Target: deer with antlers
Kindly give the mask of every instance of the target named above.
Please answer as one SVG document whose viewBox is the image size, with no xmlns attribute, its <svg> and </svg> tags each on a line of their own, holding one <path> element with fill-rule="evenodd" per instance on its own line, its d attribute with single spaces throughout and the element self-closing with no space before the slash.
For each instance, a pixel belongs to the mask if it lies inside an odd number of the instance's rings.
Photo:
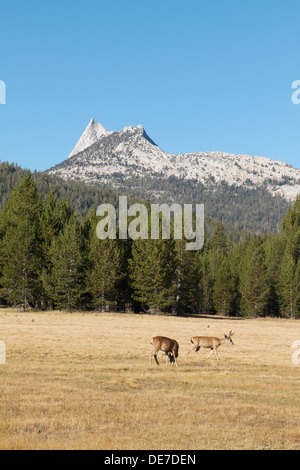
<svg viewBox="0 0 300 470">
<path fill-rule="evenodd" d="M 166 358 L 166 365 L 168 365 L 169 360 L 171 365 L 175 363 L 178 367 L 177 361 L 179 346 L 177 341 L 169 338 L 160 336 L 153 337 L 150 342 L 153 346 L 153 350 L 150 354 L 149 359 L 149 364 L 151 367 L 152 359 L 153 355 L 158 366 L 159 364 L 157 357 L 159 351 L 161 351 L 165 354 Z"/>
<path fill-rule="evenodd" d="M 187 359 L 189 353 L 194 350 L 199 353 L 201 347 L 204 348 L 210 349 L 210 353 L 206 359 L 209 359 L 213 353 L 215 353 L 216 359 L 219 360 L 218 353 L 218 348 L 223 344 L 228 343 L 234 346 L 234 344 L 231 338 L 234 334 L 234 332 L 230 331 L 229 335 L 224 334 L 224 338 L 220 339 L 216 337 L 212 337 L 196 336 L 192 337 L 190 340 L 193 345 L 188 351 L 185 360 Z"/>
</svg>

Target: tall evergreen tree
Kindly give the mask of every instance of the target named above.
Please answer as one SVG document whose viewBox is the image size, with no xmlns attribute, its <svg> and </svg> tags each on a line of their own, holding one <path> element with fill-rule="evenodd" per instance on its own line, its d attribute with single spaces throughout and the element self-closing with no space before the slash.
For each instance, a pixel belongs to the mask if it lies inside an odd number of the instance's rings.
<svg viewBox="0 0 300 470">
<path fill-rule="evenodd" d="M 70 218 L 74 213 L 69 203 L 61 199 L 57 200 L 55 193 L 52 188 L 45 202 L 45 207 L 41 217 L 41 229 L 43 238 L 45 255 L 46 260 L 48 256 L 48 252 L 52 242 L 53 238 L 57 236 L 63 229 L 64 225 L 68 222 Z"/>
<path fill-rule="evenodd" d="M 283 220 L 281 227 L 280 232 L 283 237 L 289 237 L 291 233 L 293 227 L 294 219 L 293 209 L 289 206 L 288 210 Z"/>
<path fill-rule="evenodd" d="M 176 273 L 176 284 L 177 288 L 176 293 L 176 302 L 175 309 L 178 314 L 185 312 L 189 312 L 198 313 L 198 305 L 199 297 L 198 299 L 199 283 L 198 259 L 195 251 L 186 250 L 186 240 L 177 240 L 175 241 L 177 259 L 176 266 L 177 266 Z"/>
<path fill-rule="evenodd" d="M 205 313 L 204 298 L 204 282 L 203 284 L 204 273 L 203 256 L 204 250 L 197 252 L 195 252 L 194 257 L 194 262 L 191 273 L 192 279 L 191 278 L 192 283 L 191 284 L 189 298 L 190 296 L 191 311 L 194 313 Z"/>
<path fill-rule="evenodd" d="M 45 202 L 45 206 L 40 219 L 42 239 L 42 247 L 44 261 L 43 270 L 43 275 L 44 283 L 46 282 L 46 278 L 50 278 L 52 266 L 51 259 L 52 255 L 51 250 L 52 244 L 57 237 L 62 232 L 64 227 L 68 222 L 74 213 L 69 203 L 61 199 L 57 201 L 55 192 L 52 188 Z M 44 296 L 43 300 L 45 304 L 47 304 L 49 308 L 53 307 L 53 299 L 51 299 L 44 289 Z"/>
<path fill-rule="evenodd" d="M 300 260 L 299 258 L 296 268 L 294 278 L 294 294 L 295 292 L 294 299 L 294 307 L 293 309 L 295 318 L 296 318 L 300 319 Z"/>
<path fill-rule="evenodd" d="M 41 246 L 42 243 L 40 229 L 40 216 L 42 209 L 42 201 L 40 196 L 29 172 L 24 177 L 18 186 L 15 187 L 4 210 L 5 218 L 5 223 L 2 224 L 2 236 L 0 244 L 0 259 L 2 260 L 1 275 L 1 294 L 11 303 L 17 305 L 22 305 L 24 310 L 28 307 L 38 305 L 41 294 L 41 289 L 40 274 L 43 262 Z"/>
<path fill-rule="evenodd" d="M 222 256 L 223 256 L 227 253 L 228 249 L 228 243 L 224 227 L 224 225 L 220 222 L 217 226 L 212 237 L 212 238 L 210 246 L 212 250 L 216 253 L 218 253 Z"/>
<path fill-rule="evenodd" d="M 82 229 L 74 214 L 65 225 L 63 230 L 52 241 L 50 249 L 50 260 L 51 266 L 50 270 L 44 269 L 42 277 L 45 290 L 50 299 L 55 303 L 56 307 L 70 311 L 80 307 L 83 295 L 86 290 L 85 283 L 85 274 L 86 266 L 83 254 L 84 247 L 82 233 Z"/>
<path fill-rule="evenodd" d="M 205 251 L 200 259 L 199 270 L 200 277 L 199 286 L 200 292 L 202 292 L 202 304 L 201 313 L 214 314 L 215 312 L 213 300 L 213 294 L 215 279 L 216 274 L 217 276 L 217 270 L 215 271 L 212 266 L 216 266 L 211 260 L 215 261 L 211 248 L 209 251 Z"/>
<path fill-rule="evenodd" d="M 92 297 L 92 303 L 95 308 L 105 311 L 107 305 L 114 303 L 116 304 L 118 297 L 118 289 L 125 273 L 122 272 L 122 262 L 121 251 L 117 240 L 111 240 L 107 239 L 103 240 L 99 240 L 96 236 L 96 230 L 95 233 L 92 237 L 89 256 L 90 256 L 90 270 L 87 278 L 89 291 Z"/>
<path fill-rule="evenodd" d="M 175 244 L 174 240 L 145 240 L 139 239 L 134 241 L 132 248 L 132 259 L 129 260 L 131 271 L 130 277 L 133 290 L 133 299 L 146 307 L 154 309 L 158 312 L 168 310 L 175 307 L 176 299 L 176 257 Z"/>
<path fill-rule="evenodd" d="M 269 290 L 269 297 L 267 309 L 267 316 L 279 316 L 280 313 L 278 289 L 278 285 L 282 260 L 284 252 L 285 241 L 278 236 L 269 235 L 265 240 L 264 246 L 265 250 L 265 262 L 267 273 L 267 282 Z"/>
<path fill-rule="evenodd" d="M 265 264 L 265 255 L 262 242 L 259 237 L 255 237 L 250 242 L 247 250 L 245 254 L 245 260 L 240 277 L 241 281 L 240 285 L 241 297 L 241 314 L 244 316 L 252 316 L 257 317 L 266 315 L 269 296 L 269 289 L 267 281 L 267 272 Z"/>
<path fill-rule="evenodd" d="M 296 286 L 295 282 L 296 264 L 290 250 L 288 249 L 285 254 L 283 260 L 280 274 L 278 284 L 279 301 L 280 307 L 280 312 L 281 316 L 286 317 L 293 317 L 295 314 L 295 300 L 297 293 L 295 290 Z"/>
<path fill-rule="evenodd" d="M 209 255 L 211 273 L 213 277 L 214 282 L 215 282 L 218 271 L 225 256 L 228 252 L 228 243 L 225 232 L 223 224 L 219 223 L 214 232 L 209 248 L 210 256 Z"/>
<path fill-rule="evenodd" d="M 214 305 L 216 312 L 225 315 L 230 315 L 234 314 L 236 298 L 236 288 L 233 275 L 231 271 L 229 261 L 227 255 L 223 260 L 217 275 L 213 294 Z"/>
</svg>

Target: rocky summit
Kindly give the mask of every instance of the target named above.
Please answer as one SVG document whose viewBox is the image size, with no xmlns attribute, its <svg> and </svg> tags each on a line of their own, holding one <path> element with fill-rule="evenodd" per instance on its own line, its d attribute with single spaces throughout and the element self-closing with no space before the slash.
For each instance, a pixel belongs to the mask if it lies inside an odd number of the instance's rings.
<svg viewBox="0 0 300 470">
<path fill-rule="evenodd" d="M 147 134 L 142 125 L 134 127 L 129 126 L 120 131 L 115 132 L 106 130 L 101 124 L 92 119 L 68 158 L 60 164 L 48 170 L 48 173 L 56 174 L 65 179 L 70 179 L 82 181 L 90 185 L 109 185 L 115 189 L 126 189 L 126 182 L 130 181 L 133 193 L 132 180 L 136 180 L 138 185 L 142 179 L 168 179 L 172 177 L 192 184 L 201 183 L 212 188 L 224 183 L 232 187 L 241 187 L 253 190 L 263 185 L 273 196 L 277 195 L 289 201 L 294 201 L 300 192 L 300 170 L 286 163 L 261 156 L 255 156 L 232 154 L 221 152 L 204 152 L 181 154 L 173 154 L 163 151 Z"/>
</svg>

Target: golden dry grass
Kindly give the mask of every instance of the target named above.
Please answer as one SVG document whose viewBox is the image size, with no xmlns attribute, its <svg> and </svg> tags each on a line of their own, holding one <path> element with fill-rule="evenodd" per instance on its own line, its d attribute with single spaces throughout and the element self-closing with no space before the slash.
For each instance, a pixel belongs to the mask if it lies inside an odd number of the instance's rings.
<svg viewBox="0 0 300 470">
<path fill-rule="evenodd" d="M 0 449 L 37 449 L 176 450 L 219 449 L 300 449 L 300 366 L 292 363 L 292 342 L 300 339 L 300 322 L 289 320 L 243 320 L 208 318 L 184 318 L 142 315 L 107 314 L 23 313 L 11 310 L 0 310 L 0 339 L 6 343 L 7 360 L 5 365 L 0 365 Z M 212 356 L 209 361 L 199 361 L 196 353 L 191 353 L 187 361 L 183 360 L 190 345 L 189 338 L 194 335 L 220 336 L 232 329 L 235 333 L 235 346 L 225 345 L 219 348 L 220 362 Z M 176 338 L 180 344 L 179 367 L 166 367 L 163 359 L 159 368 L 154 364 L 149 368 L 148 359 L 151 349 L 150 338 L 158 334 Z"/>
</svg>

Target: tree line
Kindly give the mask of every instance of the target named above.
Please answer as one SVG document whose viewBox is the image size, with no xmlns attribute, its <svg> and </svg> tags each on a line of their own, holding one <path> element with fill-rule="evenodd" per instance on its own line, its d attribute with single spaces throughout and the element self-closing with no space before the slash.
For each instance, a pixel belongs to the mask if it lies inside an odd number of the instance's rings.
<svg viewBox="0 0 300 470">
<path fill-rule="evenodd" d="M 246 186 L 229 186 L 225 181 L 215 184 L 213 178 L 205 184 L 195 181 L 190 181 L 172 176 L 166 179 L 164 175 L 154 178 L 145 175 L 143 178 L 133 177 L 126 179 L 121 173 L 112 175 L 113 179 L 117 179 L 118 189 L 111 188 L 107 179 L 107 186 L 96 182 L 91 186 L 76 180 L 65 180 L 58 176 L 36 171 L 31 174 L 39 190 L 46 199 L 52 189 L 57 198 L 68 199 L 77 216 L 83 221 L 94 206 L 105 202 L 117 205 L 119 195 L 127 195 L 132 202 L 149 199 L 153 202 L 171 204 L 175 202 L 181 204 L 188 202 L 194 204 L 201 203 L 205 205 L 206 223 L 209 235 L 214 228 L 216 220 L 221 220 L 226 228 L 226 232 L 230 231 L 232 236 L 238 237 L 250 232 L 259 232 L 264 230 L 268 232 L 277 233 L 288 208 L 288 202 L 279 196 L 274 197 L 267 189 L 267 185 L 271 185 L 273 181 L 267 181 L 261 187 L 254 187 L 250 180 L 246 182 Z M 5 162 L 0 162 L 0 211 L 7 202 L 11 192 L 15 185 L 20 183 L 27 171 L 16 165 Z"/>
<path fill-rule="evenodd" d="M 212 219 L 217 219 L 239 230 L 247 229 L 255 232 L 262 230 L 274 233 L 278 232 L 282 220 L 288 208 L 288 202 L 283 198 L 270 193 L 267 186 L 272 186 L 272 181 L 266 181 L 260 186 L 255 186 L 250 179 L 242 186 L 232 186 L 224 181 L 216 183 L 214 176 L 204 183 L 194 180 L 188 180 L 174 176 L 167 178 L 163 172 L 158 176 L 153 177 L 148 175 L 125 177 L 120 173 L 111 176 L 117 182 L 118 190 L 123 194 L 134 195 L 144 200 L 149 198 L 151 201 L 160 203 L 164 202 L 169 204 L 175 202 L 181 204 L 188 202 L 195 204 L 200 202 L 206 206 L 206 216 Z M 100 174 L 99 181 L 103 180 Z"/>
<path fill-rule="evenodd" d="M 94 210 L 82 220 L 77 216 L 68 201 L 57 197 L 53 189 L 45 198 L 37 188 L 32 176 L 29 171 L 14 189 L 0 213 L 0 303 L 24 308 L 104 311 L 108 309 L 123 311 L 128 310 L 156 313 L 192 314 L 215 314 L 254 317 L 276 316 L 292 318 L 300 318 L 300 196 L 288 210 L 278 234 L 249 235 L 238 241 L 234 241 L 227 235 L 222 222 L 217 225 L 211 237 L 207 236 L 203 249 L 199 251 L 186 251 L 184 240 L 109 240 L 98 240 L 96 233 L 96 226 L 99 220 Z"/>
<path fill-rule="evenodd" d="M 45 198 L 49 195 L 50 191 L 54 192 L 56 198 L 67 199 L 70 203 L 76 214 L 82 222 L 90 211 L 96 205 L 101 201 L 113 204 L 117 204 L 119 195 L 117 191 L 105 186 L 89 186 L 82 182 L 70 180 L 67 181 L 56 175 L 52 175 L 42 172 L 32 172 L 32 177 L 39 191 Z M 0 162 L 0 210 L 6 204 L 13 189 L 22 179 L 28 171 L 12 163 Z"/>
</svg>

